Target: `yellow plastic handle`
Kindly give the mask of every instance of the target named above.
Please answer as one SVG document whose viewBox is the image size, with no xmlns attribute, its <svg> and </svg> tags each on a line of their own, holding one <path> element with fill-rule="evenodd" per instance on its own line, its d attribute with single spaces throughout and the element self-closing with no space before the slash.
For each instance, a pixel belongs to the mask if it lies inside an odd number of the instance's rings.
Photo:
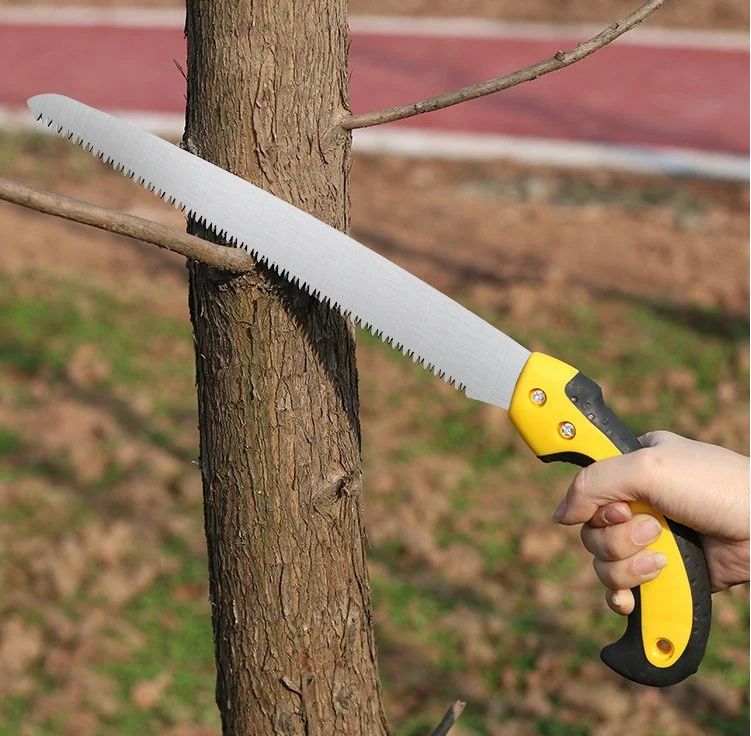
<svg viewBox="0 0 751 736">
<path fill-rule="evenodd" d="M 663 553 L 669 562 L 656 578 L 634 590 L 637 605 L 623 638 L 603 651 L 603 660 L 614 669 L 630 679 L 644 684 L 664 686 L 680 681 L 696 670 L 703 656 L 711 619 L 711 599 L 705 561 L 697 534 L 669 520 L 646 503 L 630 503 L 633 513 L 648 514 L 657 519 L 663 528 L 662 534 L 648 549 Z M 570 365 L 542 353 L 532 353 L 518 380 L 509 410 L 511 420 L 528 445 L 544 462 L 565 461 L 584 466 L 596 461 L 641 449 L 639 441 L 604 403 L 599 386 Z"/>
</svg>

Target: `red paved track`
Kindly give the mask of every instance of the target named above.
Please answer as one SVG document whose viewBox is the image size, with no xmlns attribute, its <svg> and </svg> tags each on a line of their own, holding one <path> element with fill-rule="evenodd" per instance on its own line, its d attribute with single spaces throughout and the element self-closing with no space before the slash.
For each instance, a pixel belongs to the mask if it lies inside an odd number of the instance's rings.
<svg viewBox="0 0 751 736">
<path fill-rule="evenodd" d="M 615 44 L 578 64 L 515 89 L 397 124 L 467 132 L 476 132 L 644 146 L 666 146 L 745 155 L 749 149 L 749 52 Z M 105 109 L 180 113 L 184 108 L 184 82 L 172 59 L 185 63 L 185 43 L 181 29 L 20 25 L 0 25 L 0 106 L 23 107 L 28 96 L 43 92 L 59 92 Z M 562 37 L 554 40 L 447 38 L 372 35 L 354 34 L 351 46 L 352 110 L 362 112 L 415 100 L 505 73 L 550 55 L 558 48 L 570 48 L 582 39 Z"/>
</svg>

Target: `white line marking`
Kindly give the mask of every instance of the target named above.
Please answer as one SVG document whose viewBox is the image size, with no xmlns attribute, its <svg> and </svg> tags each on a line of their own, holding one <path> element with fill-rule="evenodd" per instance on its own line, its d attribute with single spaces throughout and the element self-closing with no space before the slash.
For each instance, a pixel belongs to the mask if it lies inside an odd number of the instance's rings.
<svg viewBox="0 0 751 736">
<path fill-rule="evenodd" d="M 183 28 L 185 21 L 185 9 L 162 8 L 150 9 L 143 8 L 109 7 L 100 8 L 80 6 L 62 7 L 41 6 L 0 6 L 0 24 L 9 25 L 81 26 L 106 26 L 132 28 Z"/>
<path fill-rule="evenodd" d="M 181 138 L 184 128 L 184 114 L 158 113 L 128 110 L 107 110 L 110 114 L 155 134 L 172 139 Z M 44 134 L 54 132 L 50 129 L 38 125 L 27 108 L 8 107 L 0 105 L 0 129 L 15 131 L 31 130 Z"/>
<path fill-rule="evenodd" d="M 603 29 L 604 25 L 586 24 L 553 24 L 497 21 L 477 18 L 455 17 L 355 16 L 349 18 L 350 29 L 356 34 L 429 36 L 444 38 L 551 40 L 564 38 L 579 41 L 592 37 Z M 0 11 L 0 25 L 101 26 L 144 28 L 184 28 L 185 11 L 177 8 L 136 8 L 118 7 L 110 8 L 35 6 L 1 6 Z M 645 46 L 678 47 L 724 51 L 749 50 L 749 36 L 747 32 L 725 31 L 706 31 L 639 26 L 618 39 L 617 43 Z"/>
<path fill-rule="evenodd" d="M 418 18 L 387 16 L 352 16 L 349 21 L 350 29 L 357 33 L 379 35 L 404 35 L 461 38 L 547 40 L 570 38 L 578 42 L 592 37 L 601 32 L 605 26 L 593 24 L 567 24 L 511 22 L 462 17 L 430 18 Z M 746 32 L 723 31 L 701 31 L 650 27 L 641 25 L 618 38 L 616 43 L 626 43 L 632 45 L 682 47 L 726 51 L 749 50 L 749 36 Z"/>
<path fill-rule="evenodd" d="M 653 148 L 585 142 L 492 135 L 437 132 L 402 128 L 389 130 L 372 128 L 354 131 L 354 149 L 361 152 L 387 153 L 405 156 L 471 160 L 495 158 L 506 159 L 532 165 L 547 165 L 568 168 L 604 168 L 663 175 L 742 181 L 749 181 L 749 157 L 686 149 Z"/>
<path fill-rule="evenodd" d="M 650 174 L 749 182 L 749 157 L 685 149 L 652 148 L 536 138 L 429 131 L 400 127 L 367 129 L 354 131 L 353 146 L 357 153 L 380 153 L 419 158 L 434 158 L 452 160 L 472 160 L 505 159 L 529 165 L 555 166 L 565 168 L 604 168 Z M 182 135 L 185 118 L 181 115 L 159 114 L 125 110 L 110 112 L 118 117 L 171 140 L 178 140 Z M 5 108 L 0 105 L 0 129 L 42 131 L 24 108 Z"/>
</svg>

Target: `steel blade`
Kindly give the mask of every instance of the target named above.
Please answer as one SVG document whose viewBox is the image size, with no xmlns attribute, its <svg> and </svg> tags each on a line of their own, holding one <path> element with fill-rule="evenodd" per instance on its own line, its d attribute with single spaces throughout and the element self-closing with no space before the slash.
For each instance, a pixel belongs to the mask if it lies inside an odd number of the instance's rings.
<svg viewBox="0 0 751 736">
<path fill-rule="evenodd" d="M 243 248 L 296 284 L 342 312 L 459 389 L 463 389 L 468 397 L 508 408 L 517 378 L 530 354 L 528 350 L 461 305 L 382 256 L 312 216 L 236 176 L 133 125 L 64 96 L 45 94 L 32 97 L 27 103 L 35 119 L 93 152 L 101 159 L 216 231 L 232 244 Z"/>
</svg>

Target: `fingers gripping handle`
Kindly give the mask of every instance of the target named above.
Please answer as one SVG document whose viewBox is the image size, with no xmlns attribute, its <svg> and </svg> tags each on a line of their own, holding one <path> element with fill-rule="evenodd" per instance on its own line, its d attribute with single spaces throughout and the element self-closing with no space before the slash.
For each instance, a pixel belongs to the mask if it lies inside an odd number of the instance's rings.
<svg viewBox="0 0 751 736">
<path fill-rule="evenodd" d="M 634 502 L 631 506 L 633 513 L 646 513 L 655 517 L 664 528 L 661 537 L 648 548 L 666 555 L 668 564 L 655 579 L 634 589 L 635 608 L 628 618 L 627 628 L 621 639 L 603 649 L 601 656 L 606 665 L 624 677 L 641 684 L 664 687 L 678 683 L 696 671 L 704 655 L 711 622 L 711 593 L 705 559 L 698 534 L 667 518 L 646 504 Z M 584 466 L 605 458 L 642 449 L 639 441 L 605 404 L 600 387 L 573 367 L 540 353 L 533 353 L 518 380 L 509 411 L 510 418 L 529 446 L 545 462 L 562 461 Z"/>
<path fill-rule="evenodd" d="M 634 611 L 629 615 L 626 630 L 621 639 L 605 647 L 601 652 L 603 662 L 624 677 L 641 684 L 662 687 L 674 685 L 696 672 L 704 655 L 711 625 L 711 592 L 705 559 L 698 533 L 678 523 L 655 514 L 663 524 L 667 523 L 669 532 L 664 531 L 661 537 L 668 537 L 676 544 L 683 566 L 680 577 L 671 573 L 667 581 L 660 580 L 670 564 L 653 580 L 633 590 L 635 605 Z M 674 590 L 682 602 L 673 602 L 671 609 L 669 599 Z M 651 513 L 647 508 L 634 509 L 639 513 Z"/>
</svg>

